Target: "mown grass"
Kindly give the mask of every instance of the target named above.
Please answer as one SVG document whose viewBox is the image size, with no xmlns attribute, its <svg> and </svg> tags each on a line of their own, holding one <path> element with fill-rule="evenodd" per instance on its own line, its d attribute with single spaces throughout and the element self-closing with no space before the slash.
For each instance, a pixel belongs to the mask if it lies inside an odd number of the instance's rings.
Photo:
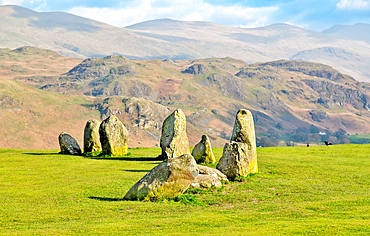
<svg viewBox="0 0 370 236">
<path fill-rule="evenodd" d="M 132 185 L 160 162 L 155 159 L 161 151 L 155 148 L 131 148 L 129 157 L 97 159 L 57 154 L 57 151 L 33 151 L 0 149 L 0 235 L 7 235 L 370 235 L 370 159 L 368 152 L 370 145 L 336 145 L 329 146 L 258 148 L 259 173 L 248 177 L 242 181 L 226 184 L 221 190 L 199 191 L 190 191 L 181 199 L 156 202 L 143 202 L 123 201 L 122 198 Z M 214 149 L 216 156 L 220 157 L 222 149 Z"/>
</svg>

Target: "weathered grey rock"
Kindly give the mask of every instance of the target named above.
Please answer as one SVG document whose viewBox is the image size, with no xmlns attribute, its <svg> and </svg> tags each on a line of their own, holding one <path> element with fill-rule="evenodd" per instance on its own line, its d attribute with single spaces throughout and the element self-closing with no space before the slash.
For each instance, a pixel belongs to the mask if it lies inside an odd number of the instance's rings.
<svg viewBox="0 0 370 236">
<path fill-rule="evenodd" d="M 87 122 L 84 129 L 84 153 L 98 153 L 102 151 L 100 140 L 99 129 L 101 122 L 97 120 L 93 119 L 88 121 Z"/>
<path fill-rule="evenodd" d="M 248 145 L 246 152 L 248 159 L 249 166 L 248 167 L 248 173 L 258 173 L 257 156 L 256 141 L 254 123 L 252 113 L 248 110 L 240 109 L 237 114 L 231 138 L 231 141 L 239 142 L 244 143 Z"/>
<path fill-rule="evenodd" d="M 111 115 L 103 121 L 100 125 L 99 130 L 100 140 L 102 148 L 102 155 L 119 156 L 123 156 L 128 153 L 128 132 L 124 125 L 123 125 L 115 115 Z"/>
<path fill-rule="evenodd" d="M 199 175 L 195 177 L 195 179 L 191 185 L 190 187 L 193 188 L 207 188 L 207 189 L 212 187 L 219 188 L 223 186 L 223 183 L 228 181 L 227 176 L 223 174 L 223 173 L 216 169 L 205 166 L 198 165 L 199 173 Z"/>
<path fill-rule="evenodd" d="M 198 174 L 198 168 L 195 159 L 189 154 L 185 154 L 180 156 L 168 159 L 152 169 L 128 191 L 124 197 L 127 200 L 156 200 L 164 198 L 172 198 L 180 195 L 185 192 Z"/>
<path fill-rule="evenodd" d="M 238 142 L 233 142 L 226 143 L 224 147 L 222 156 L 219 161 L 216 167 L 219 170 L 229 178 L 234 179 L 238 177 L 244 177 L 251 173 L 249 159 L 247 155 L 248 145 L 244 143 Z"/>
<path fill-rule="evenodd" d="M 177 109 L 169 116 L 164 120 L 162 128 L 162 133 L 160 141 L 160 146 L 162 150 L 161 159 L 168 159 L 176 157 L 185 154 L 190 154 L 189 142 L 186 131 L 186 117 L 181 109 Z"/>
<path fill-rule="evenodd" d="M 200 165 L 198 165 L 199 174 L 201 174 L 213 176 L 217 178 L 221 181 L 223 182 L 227 182 L 228 181 L 227 176 L 220 171 L 214 168 L 209 167 Z"/>
<path fill-rule="evenodd" d="M 211 143 L 207 135 L 202 135 L 202 138 L 200 142 L 194 146 L 194 148 L 192 152 L 192 155 L 195 159 L 197 163 L 215 163 L 216 161 L 215 157 L 213 153 Z"/>
<path fill-rule="evenodd" d="M 59 152 L 62 154 L 80 155 L 82 154 L 81 149 L 77 141 L 69 134 L 65 132 L 62 132 L 59 136 L 58 138 L 61 151 Z"/>
</svg>

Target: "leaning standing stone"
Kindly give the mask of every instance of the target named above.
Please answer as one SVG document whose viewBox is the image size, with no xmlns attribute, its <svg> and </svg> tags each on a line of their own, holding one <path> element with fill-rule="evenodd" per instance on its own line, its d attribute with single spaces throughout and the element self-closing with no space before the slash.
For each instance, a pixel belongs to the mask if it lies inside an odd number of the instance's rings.
<svg viewBox="0 0 370 236">
<path fill-rule="evenodd" d="M 168 159 L 152 169 L 128 191 L 124 197 L 125 200 L 157 200 L 165 198 L 173 198 L 178 196 L 185 192 L 198 174 L 199 173 L 195 159 L 189 154 L 185 154 L 180 156 Z"/>
<path fill-rule="evenodd" d="M 58 138 L 61 151 L 59 152 L 62 154 L 81 155 L 82 153 L 79 145 L 77 141 L 70 135 L 68 133 L 62 132 L 59 136 Z"/>
<path fill-rule="evenodd" d="M 163 123 L 162 130 L 162 135 L 160 141 L 160 146 L 162 150 L 161 159 L 168 159 L 179 156 L 183 154 L 190 154 L 189 142 L 187 137 L 186 128 L 186 117 L 181 109 L 176 109 L 171 115 L 167 117 Z"/>
<path fill-rule="evenodd" d="M 202 138 L 200 142 L 194 146 L 194 148 L 192 152 L 192 155 L 198 163 L 215 163 L 215 157 L 212 150 L 211 143 L 207 135 L 202 135 Z"/>
<path fill-rule="evenodd" d="M 112 115 L 107 118 L 101 123 L 99 128 L 100 140 L 102 148 L 102 154 L 113 156 L 123 156 L 128 153 L 128 132 L 124 125 L 123 125 L 115 115 Z"/>
<path fill-rule="evenodd" d="M 87 122 L 85 126 L 84 133 L 84 152 L 85 154 L 90 153 L 97 153 L 101 152 L 102 148 L 101 147 L 99 131 L 100 121 L 93 119 Z"/>
</svg>

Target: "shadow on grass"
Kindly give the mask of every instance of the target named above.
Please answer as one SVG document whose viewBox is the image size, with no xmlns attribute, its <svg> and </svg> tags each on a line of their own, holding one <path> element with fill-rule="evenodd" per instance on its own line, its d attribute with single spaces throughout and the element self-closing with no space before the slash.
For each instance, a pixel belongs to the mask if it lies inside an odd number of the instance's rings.
<svg viewBox="0 0 370 236">
<path fill-rule="evenodd" d="M 103 157 L 98 156 L 94 157 L 86 157 L 86 158 L 98 160 L 112 160 L 129 161 L 163 161 L 160 158 L 156 157 Z"/>
<path fill-rule="evenodd" d="M 33 155 L 41 155 L 39 156 L 44 155 L 63 155 L 59 153 L 24 153 L 22 154 Z M 65 155 L 67 154 L 62 154 Z"/>
<path fill-rule="evenodd" d="M 124 169 L 121 171 L 132 172 L 137 173 L 141 172 L 145 172 L 146 173 L 150 171 L 151 170 L 128 170 Z"/>
<path fill-rule="evenodd" d="M 87 197 L 90 199 L 102 201 L 127 201 L 122 198 L 116 198 L 102 197 L 92 196 Z"/>
</svg>

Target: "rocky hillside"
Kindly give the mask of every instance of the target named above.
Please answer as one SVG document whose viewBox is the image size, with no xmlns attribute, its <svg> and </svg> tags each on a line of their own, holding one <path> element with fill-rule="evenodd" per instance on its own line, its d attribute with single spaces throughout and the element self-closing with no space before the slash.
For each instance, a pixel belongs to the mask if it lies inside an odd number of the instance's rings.
<svg viewBox="0 0 370 236">
<path fill-rule="evenodd" d="M 62 74 L 58 73 L 54 76 L 38 74 L 30 76 L 16 76 L 17 86 L 27 86 L 18 90 L 32 90 L 40 96 L 49 96 L 54 99 L 28 99 L 25 95 L 9 94 L 9 89 L 0 89 L 0 104 L 8 104 L 2 106 L 3 114 L 11 111 L 16 115 L 19 109 L 26 112 L 29 116 L 22 115 L 22 119 L 31 121 L 46 131 L 38 134 L 40 139 L 46 138 L 53 140 L 62 131 L 82 136 L 84 123 L 90 118 L 103 119 L 111 114 L 117 115 L 125 124 L 130 132 L 130 146 L 158 146 L 162 122 L 175 108 L 182 108 L 187 116 L 189 139 L 192 145 L 198 143 L 202 134 L 208 134 L 214 146 L 222 146 L 231 133 L 236 113 L 241 107 L 251 110 L 255 120 L 257 136 L 262 137 L 278 136 L 281 140 L 288 140 L 295 131 L 315 128 L 317 134 L 330 131 L 334 132 L 340 129 L 350 134 L 361 133 L 370 133 L 369 108 L 370 84 L 358 81 L 326 65 L 304 61 L 282 60 L 251 64 L 231 58 L 218 58 L 195 60 L 131 60 L 121 56 L 108 56 L 103 58 L 87 58 Z M 22 143 L 29 143 L 26 133 L 17 144 L 1 138 L 0 145 L 24 147 Z M 36 113 L 25 108 L 37 100 L 39 104 Z M 35 120 L 30 114 L 44 114 Z M 57 148 L 57 143 L 53 142 L 48 147 Z M 26 144 L 36 148 L 45 146 Z M 55 131 L 44 136 L 47 130 Z M 24 84 L 33 85 L 33 89 Z M 13 119 L 20 119 L 14 114 Z"/>
</svg>

